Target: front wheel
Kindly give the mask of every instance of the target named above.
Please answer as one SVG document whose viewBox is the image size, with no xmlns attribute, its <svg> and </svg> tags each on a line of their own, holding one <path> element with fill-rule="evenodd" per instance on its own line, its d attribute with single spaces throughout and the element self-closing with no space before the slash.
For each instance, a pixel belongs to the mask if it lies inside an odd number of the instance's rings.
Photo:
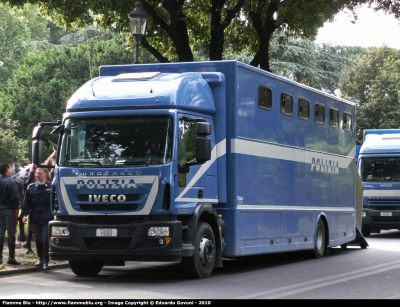
<svg viewBox="0 0 400 307">
<path fill-rule="evenodd" d="M 85 260 L 83 261 L 69 261 L 69 264 L 71 269 L 77 276 L 88 277 L 95 276 L 102 270 L 104 263 L 104 261 L 97 261 Z"/>
<path fill-rule="evenodd" d="M 210 276 L 214 266 L 216 256 L 215 237 L 211 227 L 208 223 L 199 223 L 197 229 L 194 245 L 194 253 L 191 257 L 187 257 L 183 258 L 181 264 L 184 272 L 188 277 L 193 278 L 206 278 Z"/>
<path fill-rule="evenodd" d="M 313 252 L 313 256 L 317 258 L 320 258 L 324 256 L 326 247 L 326 239 L 325 234 L 326 232 L 324 223 L 321 218 L 318 221 L 315 238 L 315 246 Z"/>
</svg>

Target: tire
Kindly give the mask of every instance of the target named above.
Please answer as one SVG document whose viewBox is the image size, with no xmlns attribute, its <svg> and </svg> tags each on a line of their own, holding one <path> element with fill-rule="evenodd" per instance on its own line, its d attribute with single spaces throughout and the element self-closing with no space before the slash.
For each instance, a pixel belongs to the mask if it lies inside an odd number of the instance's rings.
<svg viewBox="0 0 400 307">
<path fill-rule="evenodd" d="M 312 255 L 316 258 L 321 258 L 325 255 L 326 243 L 326 238 L 325 234 L 326 234 L 325 226 L 321 218 L 318 221 L 315 238 L 315 246 Z"/>
<path fill-rule="evenodd" d="M 90 277 L 98 275 L 98 273 L 102 270 L 104 263 L 104 261 L 94 261 L 86 260 L 84 261 L 69 261 L 69 264 L 71 269 L 77 276 L 86 277 Z"/>
<path fill-rule="evenodd" d="M 210 276 L 214 267 L 216 256 L 215 237 L 211 227 L 208 223 L 199 223 L 197 229 L 194 245 L 194 254 L 190 257 L 186 257 L 182 259 L 181 265 L 185 275 L 190 278 L 194 278 L 199 279 L 206 278 Z"/>
<path fill-rule="evenodd" d="M 342 246 L 341 244 L 341 249 L 344 250 L 346 250 L 348 246 L 346 245 L 348 244 L 343 244 Z"/>
<path fill-rule="evenodd" d="M 362 235 L 365 237 L 369 237 L 371 234 L 371 228 L 367 227 L 363 227 L 361 233 L 362 231 Z"/>
</svg>

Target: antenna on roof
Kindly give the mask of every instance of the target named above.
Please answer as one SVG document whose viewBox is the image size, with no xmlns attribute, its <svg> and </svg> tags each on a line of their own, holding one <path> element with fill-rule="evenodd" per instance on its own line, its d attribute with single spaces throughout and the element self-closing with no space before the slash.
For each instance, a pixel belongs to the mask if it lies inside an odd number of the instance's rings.
<svg viewBox="0 0 400 307">
<path fill-rule="evenodd" d="M 93 96 L 95 96 L 94 90 L 93 87 L 93 80 L 91 67 L 90 54 L 90 48 L 88 51 L 89 65 L 89 69 L 91 81 L 91 85 L 92 91 Z"/>
</svg>

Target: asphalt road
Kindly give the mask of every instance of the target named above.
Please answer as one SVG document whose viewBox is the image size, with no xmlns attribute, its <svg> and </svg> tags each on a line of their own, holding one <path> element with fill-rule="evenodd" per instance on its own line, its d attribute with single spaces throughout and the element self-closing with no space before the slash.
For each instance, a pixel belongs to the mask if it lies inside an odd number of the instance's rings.
<svg viewBox="0 0 400 307">
<path fill-rule="evenodd" d="M 329 255 L 319 259 L 311 259 L 307 253 L 299 252 L 224 260 L 224 268 L 215 270 L 209 278 L 201 280 L 185 279 L 177 263 L 160 263 L 130 262 L 124 267 L 105 267 L 97 277 L 89 278 L 76 277 L 69 269 L 60 269 L 23 275 L 5 276 L 0 278 L 1 289 L 0 294 L 1 299 L 168 299 L 196 299 L 200 300 L 213 299 L 400 299 L 400 231 L 386 231 L 379 234 L 373 234 L 367 238 L 369 246 L 366 250 L 352 245 L 345 250 L 338 248 L 332 248 Z"/>
</svg>

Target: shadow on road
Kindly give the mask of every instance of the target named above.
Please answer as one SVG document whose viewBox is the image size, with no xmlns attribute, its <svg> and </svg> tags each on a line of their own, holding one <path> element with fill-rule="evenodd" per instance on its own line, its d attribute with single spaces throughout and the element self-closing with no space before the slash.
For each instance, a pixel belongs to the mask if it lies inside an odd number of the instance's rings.
<svg viewBox="0 0 400 307">
<path fill-rule="evenodd" d="M 98 276 L 94 277 L 79 277 L 73 276 L 74 282 L 78 282 L 87 283 L 87 281 L 98 283 L 119 283 L 162 284 L 170 284 L 179 283 L 183 281 L 190 282 L 185 276 L 181 268 L 179 263 L 174 263 L 168 262 L 164 263 L 138 262 L 127 262 L 126 267 L 104 267 Z M 224 267 L 215 269 L 209 278 L 224 278 L 228 275 L 238 277 L 243 273 L 250 273 L 251 271 L 266 270 L 270 268 L 275 268 L 279 266 L 285 266 L 293 264 L 298 264 L 313 261 L 329 261 L 329 257 L 343 255 L 354 252 L 361 251 L 359 247 L 350 247 L 344 250 L 340 248 L 330 248 L 330 254 L 321 259 L 316 259 L 310 251 L 301 251 L 242 257 L 233 259 L 229 258 L 224 259 Z M 201 282 L 197 279 L 196 283 Z M 202 282 L 207 282 L 206 279 Z"/>
<path fill-rule="evenodd" d="M 396 239 L 400 239 L 400 231 L 398 230 L 383 230 L 379 233 L 370 233 L 372 234 L 368 237 L 364 237 L 368 240 L 370 238 L 377 238 Z"/>
</svg>

